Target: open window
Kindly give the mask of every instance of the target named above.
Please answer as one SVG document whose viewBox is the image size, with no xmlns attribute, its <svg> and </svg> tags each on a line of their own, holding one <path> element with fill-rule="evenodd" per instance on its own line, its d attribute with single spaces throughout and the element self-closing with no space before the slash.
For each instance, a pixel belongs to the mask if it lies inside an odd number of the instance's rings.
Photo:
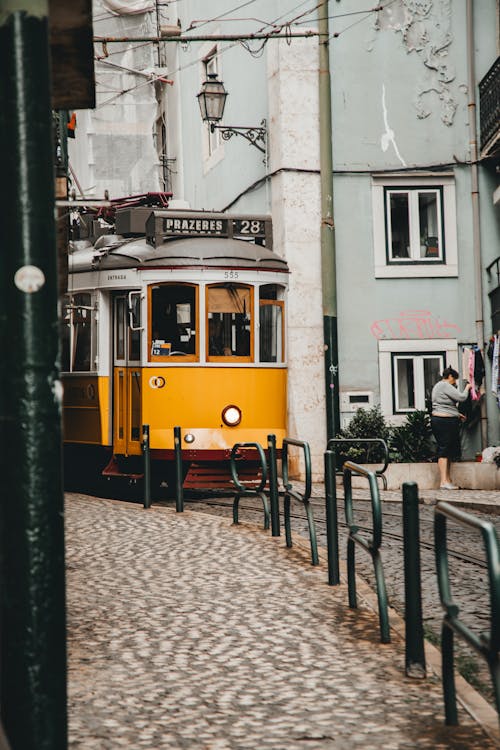
<svg viewBox="0 0 500 750">
<path fill-rule="evenodd" d="M 457 368 L 458 345 L 456 339 L 384 339 L 378 341 L 380 377 L 380 402 L 383 415 L 392 423 L 397 424 L 402 423 L 408 414 L 415 411 L 429 409 L 432 390 L 446 365 Z"/>
<path fill-rule="evenodd" d="M 207 361 L 253 361 L 252 287 L 230 283 L 207 285 Z"/>
<path fill-rule="evenodd" d="M 259 287 L 259 356 L 260 362 L 281 364 L 285 361 L 284 312 L 284 288 L 275 284 L 266 284 Z"/>
<path fill-rule="evenodd" d="M 393 409 L 394 414 L 407 413 L 417 410 L 424 410 L 429 407 L 433 385 L 438 381 L 445 366 L 445 352 L 413 353 L 392 353 L 393 395 L 394 402 Z"/>
<path fill-rule="evenodd" d="M 167 363 L 174 361 L 198 361 L 197 326 L 198 287 L 194 285 L 166 283 L 150 286 L 150 326 L 149 331 L 150 351 L 150 361 L 155 361 Z"/>
</svg>

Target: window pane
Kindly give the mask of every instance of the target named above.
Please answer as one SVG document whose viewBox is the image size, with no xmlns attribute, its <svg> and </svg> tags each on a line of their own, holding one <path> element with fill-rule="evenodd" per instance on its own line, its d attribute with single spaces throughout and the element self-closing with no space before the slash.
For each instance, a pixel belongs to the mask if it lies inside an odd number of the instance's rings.
<svg viewBox="0 0 500 750">
<path fill-rule="evenodd" d="M 116 339 L 115 344 L 116 360 L 125 360 L 125 323 L 126 303 L 124 298 L 118 298 L 116 301 Z"/>
<path fill-rule="evenodd" d="M 260 306 L 260 362 L 282 362 L 282 309 L 280 305 L 266 304 Z"/>
<path fill-rule="evenodd" d="M 396 358 L 396 393 L 397 395 L 396 410 L 415 409 L 415 392 L 413 358 Z"/>
<path fill-rule="evenodd" d="M 408 192 L 401 193 L 389 192 L 389 203 L 390 225 L 389 229 L 390 245 L 389 251 L 391 259 L 405 259 L 410 257 L 410 240 Z"/>
<path fill-rule="evenodd" d="M 91 307 L 91 295 L 88 293 L 74 295 L 73 303 L 73 371 L 91 371 L 91 348 L 92 326 L 92 309 L 86 309 Z"/>
<path fill-rule="evenodd" d="M 440 374 L 444 368 L 443 357 L 441 356 L 437 356 L 435 357 L 428 357 L 424 359 L 424 380 L 425 400 L 426 408 L 430 410 L 432 388 L 440 378 Z"/>
<path fill-rule="evenodd" d="M 141 331 L 130 330 L 130 337 L 129 346 L 130 350 L 129 355 L 129 360 L 134 361 L 139 361 L 141 356 L 141 351 L 140 347 L 141 339 Z M 141 326 L 140 294 L 135 294 L 131 296 L 132 312 L 131 318 L 134 326 L 137 328 Z"/>
<path fill-rule="evenodd" d="M 141 386 L 140 371 L 131 371 L 131 410 L 130 435 L 130 439 L 136 441 L 140 440 L 142 423 L 141 416 Z"/>
<path fill-rule="evenodd" d="M 196 350 L 196 288 L 191 285 L 166 285 L 152 287 L 152 344 L 151 353 L 155 356 L 169 356 L 175 352 L 183 354 L 194 354 Z"/>
<path fill-rule="evenodd" d="M 208 356 L 250 356 L 251 332 L 251 305 L 250 288 L 231 284 L 207 287 L 208 335 Z"/>
<path fill-rule="evenodd" d="M 63 305 L 62 333 L 61 331 L 62 340 L 61 367 L 63 372 L 69 372 L 71 368 L 70 365 L 70 350 L 71 328 L 71 308 L 70 310 L 71 300 L 69 297 L 65 297 Z"/>
<path fill-rule="evenodd" d="M 420 236 L 420 257 L 425 258 L 439 258 L 441 254 L 439 243 L 439 234 L 438 223 L 439 219 L 438 208 L 438 194 L 435 190 L 431 192 L 420 192 L 418 196 Z"/>
</svg>

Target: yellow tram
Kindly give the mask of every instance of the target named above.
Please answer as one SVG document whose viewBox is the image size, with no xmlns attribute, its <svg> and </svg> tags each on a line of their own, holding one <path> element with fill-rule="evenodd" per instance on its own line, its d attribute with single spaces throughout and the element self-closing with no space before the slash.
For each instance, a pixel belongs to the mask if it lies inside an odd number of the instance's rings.
<svg viewBox="0 0 500 750">
<path fill-rule="evenodd" d="M 173 426 L 181 426 L 183 460 L 186 472 L 185 487 L 202 486 L 200 467 L 208 466 L 223 475 L 234 443 L 255 441 L 266 447 L 268 433 L 276 434 L 278 447 L 286 434 L 287 388 L 285 304 L 288 280 L 287 262 L 273 252 L 271 219 L 263 217 L 136 207 L 116 211 L 115 233 L 72 242 L 69 258 L 69 284 L 63 312 L 63 417 L 66 476 L 98 474 L 134 477 L 142 471 L 142 424 L 150 425 L 150 453 L 158 479 L 171 482 L 174 456 Z"/>
</svg>

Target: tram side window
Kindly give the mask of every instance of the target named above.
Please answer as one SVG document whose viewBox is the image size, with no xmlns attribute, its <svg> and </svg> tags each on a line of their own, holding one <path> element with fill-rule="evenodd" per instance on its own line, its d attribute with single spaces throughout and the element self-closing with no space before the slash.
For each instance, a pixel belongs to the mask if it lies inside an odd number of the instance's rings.
<svg viewBox="0 0 500 750">
<path fill-rule="evenodd" d="M 96 360 L 96 312 L 91 293 L 80 293 L 72 295 L 68 295 L 65 299 L 63 311 L 62 360 L 62 370 L 68 372 L 87 372 L 95 370 Z"/>
<path fill-rule="evenodd" d="M 190 356 L 192 360 L 196 354 L 196 321 L 197 317 L 196 308 L 196 287 L 185 284 L 164 284 L 153 286 L 151 290 L 151 358 L 155 359 L 173 356 Z"/>
<path fill-rule="evenodd" d="M 219 285 L 212 285 L 207 288 L 208 347 L 208 357 L 251 357 L 251 287 L 228 283 Z"/>
<path fill-rule="evenodd" d="M 282 299 L 284 295 L 284 289 L 278 285 L 270 284 L 259 287 L 259 345 L 261 362 L 278 363 L 284 363 L 284 303 Z"/>
</svg>

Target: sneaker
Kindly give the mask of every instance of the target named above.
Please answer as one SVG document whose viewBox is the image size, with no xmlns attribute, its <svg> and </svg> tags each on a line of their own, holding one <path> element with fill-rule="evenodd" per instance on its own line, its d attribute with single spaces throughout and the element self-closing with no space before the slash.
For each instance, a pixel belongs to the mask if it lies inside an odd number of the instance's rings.
<svg viewBox="0 0 500 750">
<path fill-rule="evenodd" d="M 445 490 L 457 490 L 460 488 L 450 483 L 446 483 L 441 485 L 440 484 L 440 489 Z"/>
</svg>

